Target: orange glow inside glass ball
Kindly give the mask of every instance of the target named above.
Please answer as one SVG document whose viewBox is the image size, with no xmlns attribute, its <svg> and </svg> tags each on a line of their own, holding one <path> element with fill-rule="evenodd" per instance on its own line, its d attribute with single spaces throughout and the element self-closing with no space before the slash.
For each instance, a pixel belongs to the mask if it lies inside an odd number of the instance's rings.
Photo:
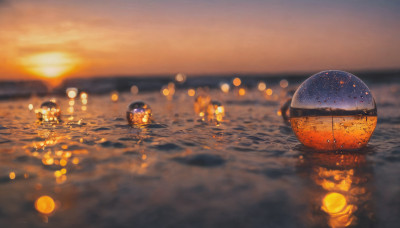
<svg viewBox="0 0 400 228">
<path fill-rule="evenodd" d="M 55 102 L 49 101 L 43 102 L 39 109 L 35 110 L 38 121 L 44 123 L 57 123 L 61 121 L 61 112 L 59 106 Z"/>
<path fill-rule="evenodd" d="M 341 71 L 323 71 L 312 76 L 300 85 L 293 97 L 290 108 L 290 119 L 292 128 L 299 141 L 306 146 L 318 150 L 326 151 L 345 150 L 356 150 L 366 146 L 377 124 L 377 111 L 375 102 L 368 87 L 357 77 L 347 72 Z"/>
<path fill-rule="evenodd" d="M 135 102 L 131 103 L 128 107 L 127 114 L 127 119 L 129 124 L 132 125 L 142 125 L 151 123 L 152 117 L 152 111 L 149 105 L 145 104 L 144 102 L 138 101 L 139 102 Z"/>
</svg>

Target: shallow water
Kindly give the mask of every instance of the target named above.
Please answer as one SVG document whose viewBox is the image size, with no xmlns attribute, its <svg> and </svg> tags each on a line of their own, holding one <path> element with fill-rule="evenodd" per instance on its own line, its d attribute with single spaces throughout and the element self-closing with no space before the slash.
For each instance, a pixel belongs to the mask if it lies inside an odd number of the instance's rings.
<svg viewBox="0 0 400 228">
<path fill-rule="evenodd" d="M 194 114 L 193 105 L 194 98 L 187 95 L 186 91 L 178 91 L 171 102 L 157 92 L 136 95 L 120 94 L 118 102 L 112 102 L 109 96 L 89 96 L 87 105 L 82 105 L 79 98 L 72 106 L 66 98 L 57 98 L 63 113 L 63 123 L 53 126 L 37 125 L 34 112 L 28 110 L 28 103 L 38 107 L 44 98 L 1 101 L 0 109 L 0 227 L 229 227 L 324 227 L 333 226 L 378 227 L 396 227 L 400 222 L 400 113 L 400 84 L 370 86 L 378 106 L 378 125 L 367 147 L 356 153 L 324 153 L 310 150 L 299 144 L 290 127 L 276 114 L 286 97 L 280 88 L 273 88 L 274 94 L 266 99 L 256 90 L 249 91 L 242 97 L 213 90 L 209 94 L 224 105 L 227 113 L 221 124 L 205 122 Z M 126 108 L 134 100 L 143 100 L 152 107 L 155 122 L 143 128 L 133 128 L 127 125 Z M 55 210 L 46 216 L 35 209 L 35 201 L 45 194 L 55 200 Z"/>
</svg>

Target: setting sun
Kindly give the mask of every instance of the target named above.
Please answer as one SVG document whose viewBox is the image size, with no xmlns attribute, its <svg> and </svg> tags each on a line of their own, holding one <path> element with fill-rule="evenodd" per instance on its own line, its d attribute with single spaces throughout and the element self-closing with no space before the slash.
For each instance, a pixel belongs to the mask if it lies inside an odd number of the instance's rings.
<svg viewBox="0 0 400 228">
<path fill-rule="evenodd" d="M 46 53 L 42 53 L 29 56 L 21 59 L 21 63 L 24 69 L 29 72 L 35 75 L 48 78 L 54 78 L 59 77 L 71 71 L 76 67 L 79 62 L 79 60 L 67 53 L 59 52 L 48 52 Z"/>
</svg>

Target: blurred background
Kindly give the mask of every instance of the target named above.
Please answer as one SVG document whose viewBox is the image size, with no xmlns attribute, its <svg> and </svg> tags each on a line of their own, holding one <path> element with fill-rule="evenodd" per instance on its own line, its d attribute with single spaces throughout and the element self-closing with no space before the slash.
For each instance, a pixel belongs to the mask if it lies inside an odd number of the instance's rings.
<svg viewBox="0 0 400 228">
<path fill-rule="evenodd" d="M 35 92 L 40 93 L 46 86 L 55 87 L 62 85 L 63 81 L 73 78 L 86 79 L 75 83 L 92 86 L 92 82 L 87 82 L 86 78 L 100 78 L 133 77 L 137 78 L 160 77 L 170 77 L 180 72 L 192 76 L 245 76 L 270 77 L 283 74 L 287 76 L 308 76 L 321 70 L 334 69 L 346 70 L 355 73 L 373 72 L 375 76 L 398 74 L 400 67 L 400 5 L 400 1 L 346 0 L 331 1 L 325 0 L 301 0 L 297 1 L 279 0 L 262 1 L 258 0 L 240 1 L 236 0 L 206 0 L 202 1 L 186 0 L 138 0 L 134 1 L 122 0 L 55 1 L 47 0 L 27 1 L 0 0 L 0 41 L 1 45 L 0 60 L 0 81 L 30 80 L 44 80 L 46 84 Z M 28 82 L 27 87 L 39 88 L 40 82 Z M 113 85 L 111 89 L 117 89 L 118 85 Z M 149 87 L 159 87 L 158 83 Z M 10 89 L 10 84 L 2 86 Z"/>
</svg>

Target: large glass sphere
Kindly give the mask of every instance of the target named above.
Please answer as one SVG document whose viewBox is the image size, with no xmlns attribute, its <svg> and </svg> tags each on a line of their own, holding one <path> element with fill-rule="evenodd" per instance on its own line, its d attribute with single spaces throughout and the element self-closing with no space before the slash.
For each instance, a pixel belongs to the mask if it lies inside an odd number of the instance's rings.
<svg viewBox="0 0 400 228">
<path fill-rule="evenodd" d="M 377 111 L 374 99 L 368 87 L 357 77 L 347 72 L 333 70 L 320 72 L 312 76 L 300 85 L 293 97 L 290 108 L 290 119 L 292 128 L 299 141 L 306 146 L 319 150 L 355 150 L 366 146 L 376 126 L 377 120 Z"/>
<path fill-rule="evenodd" d="M 59 106 L 55 102 L 49 101 L 43 102 L 39 109 L 35 110 L 38 121 L 42 122 L 57 123 L 61 121 L 61 112 Z"/>
<path fill-rule="evenodd" d="M 151 122 L 152 111 L 149 105 L 148 105 L 141 101 L 131 103 L 128 107 L 127 114 L 127 119 L 129 124 L 132 125 L 140 125 L 147 124 Z"/>
</svg>

